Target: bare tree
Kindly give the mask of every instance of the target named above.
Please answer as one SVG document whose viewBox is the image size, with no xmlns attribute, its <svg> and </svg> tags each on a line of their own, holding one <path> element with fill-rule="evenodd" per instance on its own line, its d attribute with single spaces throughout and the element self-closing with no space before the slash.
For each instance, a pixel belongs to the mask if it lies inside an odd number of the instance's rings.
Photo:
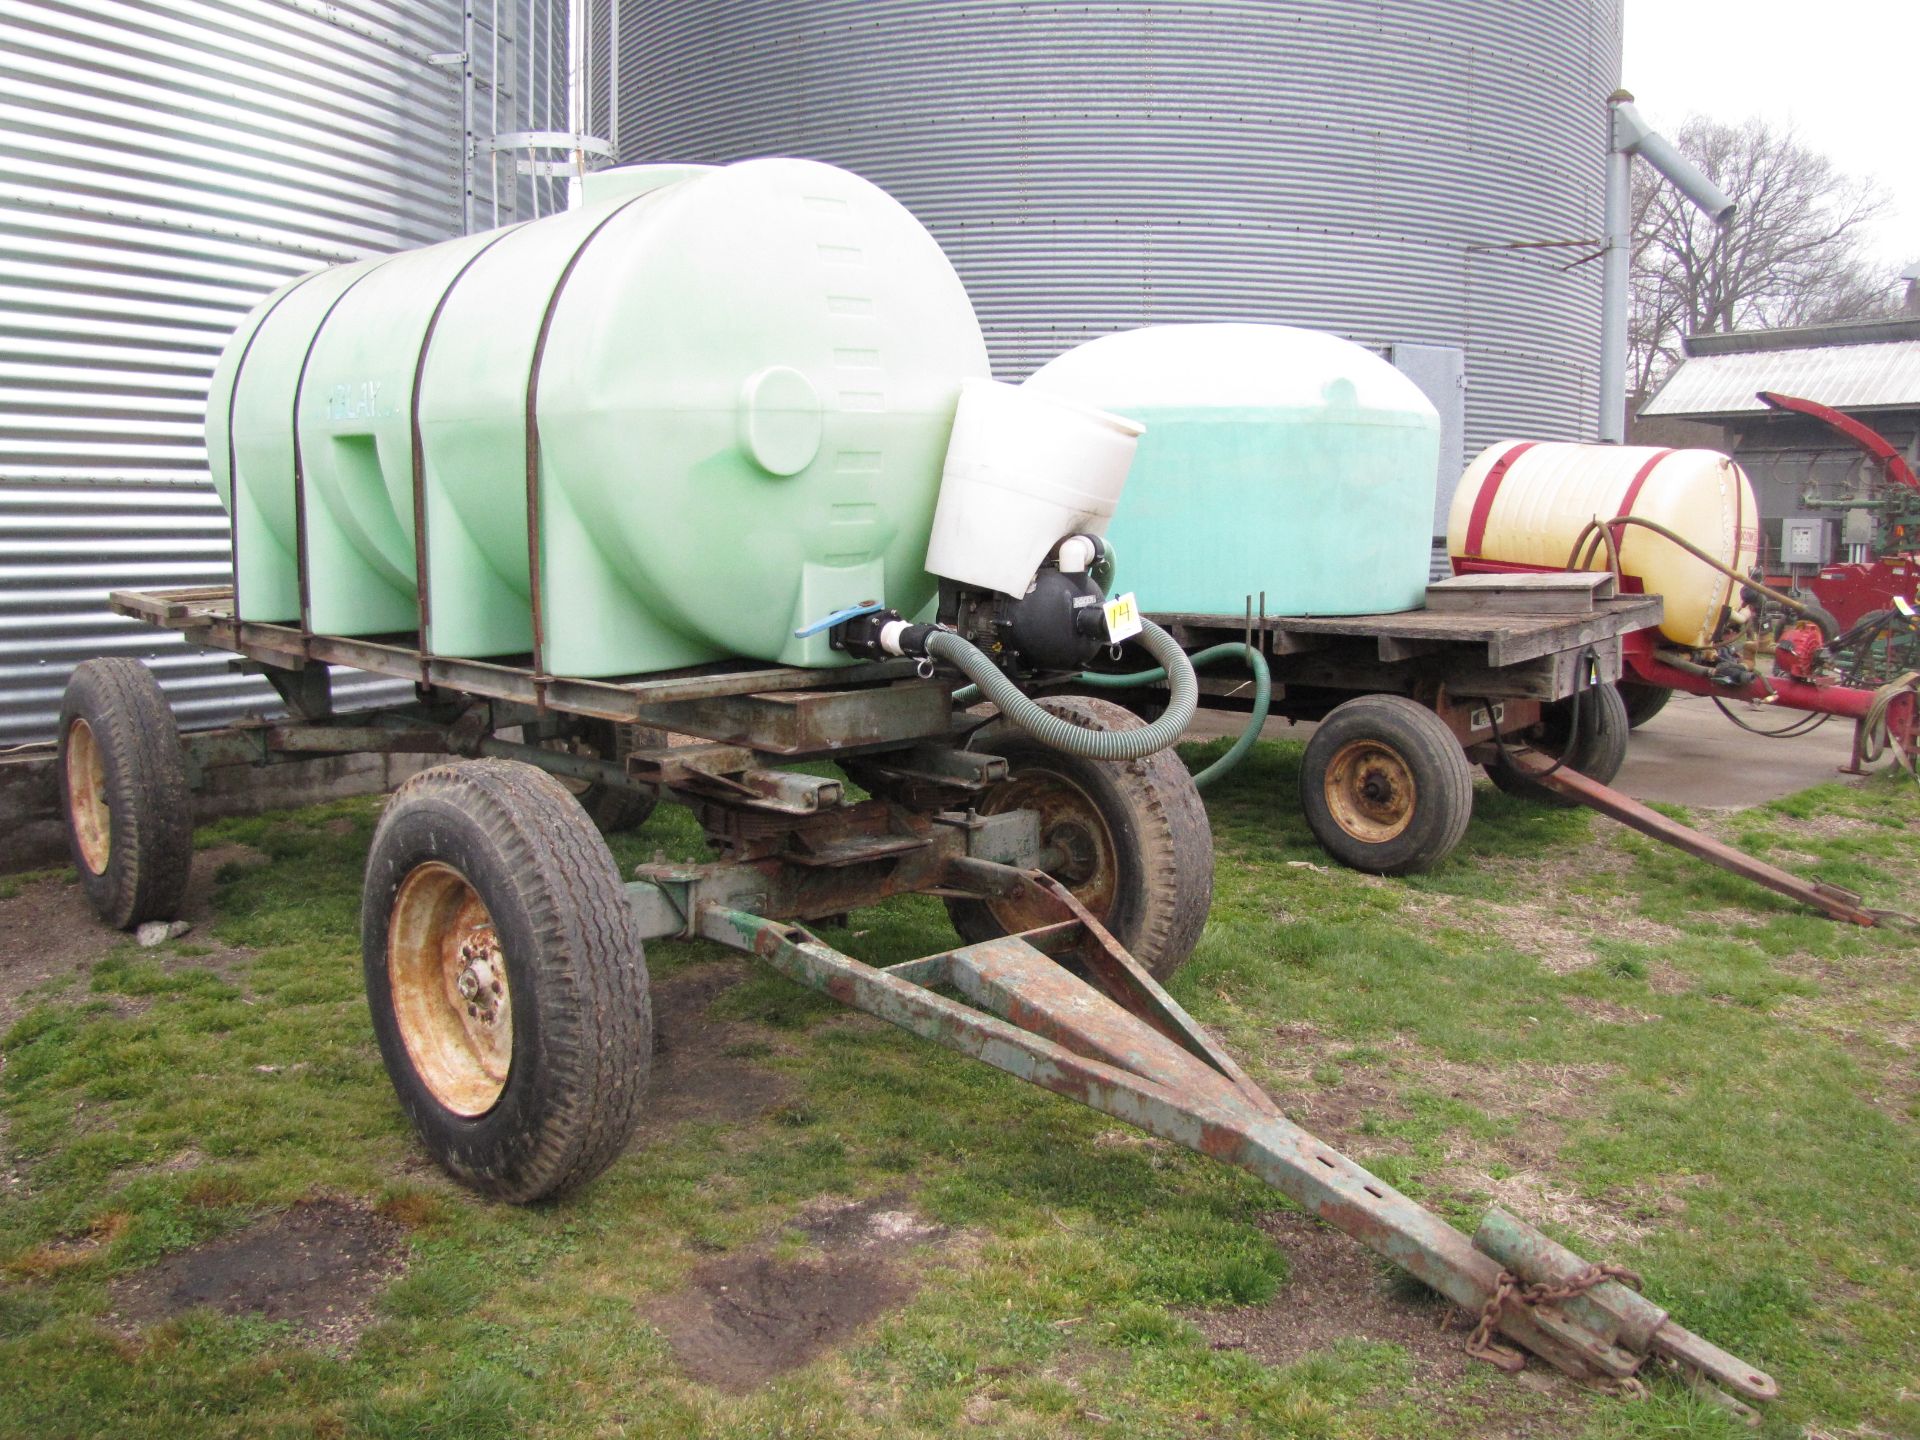
<svg viewBox="0 0 1920 1440">
<path fill-rule="evenodd" d="M 1758 119 L 1733 126 L 1694 116 L 1678 131 L 1674 144 L 1738 203 L 1736 221 L 1723 232 L 1645 164 L 1634 166 L 1631 291 L 1629 324 L 1630 384 L 1643 396 L 1679 361 L 1683 335 L 1807 324 L 1891 312 L 1899 302 L 1893 269 L 1874 265 L 1862 253 L 1867 227 L 1888 209 L 1889 198 L 1871 182 L 1844 175 L 1829 158 L 1801 146 L 1791 129 L 1777 131 Z"/>
</svg>

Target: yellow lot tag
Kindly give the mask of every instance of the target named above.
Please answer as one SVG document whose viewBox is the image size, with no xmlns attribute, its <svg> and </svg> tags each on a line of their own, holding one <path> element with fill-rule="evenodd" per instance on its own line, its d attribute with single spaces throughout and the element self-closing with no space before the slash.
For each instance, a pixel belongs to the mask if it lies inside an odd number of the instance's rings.
<svg viewBox="0 0 1920 1440">
<path fill-rule="evenodd" d="M 1138 610 L 1135 596 L 1131 591 L 1107 601 L 1104 607 L 1107 632 L 1110 643 L 1118 644 L 1139 634 L 1143 628 L 1143 620 Z"/>
</svg>

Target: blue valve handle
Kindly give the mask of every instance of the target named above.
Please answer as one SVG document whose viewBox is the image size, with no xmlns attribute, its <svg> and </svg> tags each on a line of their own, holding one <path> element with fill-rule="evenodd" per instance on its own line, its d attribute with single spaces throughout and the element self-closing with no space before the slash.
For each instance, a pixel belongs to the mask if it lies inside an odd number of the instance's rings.
<svg viewBox="0 0 1920 1440">
<path fill-rule="evenodd" d="M 837 610 L 793 632 L 794 638 L 804 639 L 855 618 L 878 612 L 885 608 L 881 602 L 876 600 L 866 600 L 854 605 Z"/>
</svg>

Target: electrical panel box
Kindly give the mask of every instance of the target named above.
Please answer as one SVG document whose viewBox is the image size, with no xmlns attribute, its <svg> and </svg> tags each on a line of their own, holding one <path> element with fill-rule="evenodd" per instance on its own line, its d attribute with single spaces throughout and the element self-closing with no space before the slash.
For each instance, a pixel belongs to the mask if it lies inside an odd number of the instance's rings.
<svg viewBox="0 0 1920 1440">
<path fill-rule="evenodd" d="M 1824 565 L 1829 557 L 1829 521 L 1821 518 L 1786 518 L 1782 523 L 1781 561 L 1789 565 Z"/>
</svg>

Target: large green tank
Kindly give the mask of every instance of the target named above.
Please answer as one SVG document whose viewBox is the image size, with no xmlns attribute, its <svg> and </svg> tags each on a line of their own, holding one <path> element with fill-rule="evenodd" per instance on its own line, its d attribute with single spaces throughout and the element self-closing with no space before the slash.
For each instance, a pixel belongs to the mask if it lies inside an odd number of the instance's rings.
<svg viewBox="0 0 1920 1440">
<path fill-rule="evenodd" d="M 822 634 L 798 641 L 792 631 L 838 608 L 873 598 L 911 614 L 934 592 L 923 563 L 960 380 L 988 373 L 983 337 L 961 284 L 935 242 L 904 208 L 861 178 L 816 162 L 779 159 L 712 167 L 633 167 L 593 176 L 581 208 L 542 220 L 318 272 L 277 291 L 240 325 L 214 373 L 207 436 L 214 481 L 232 516 L 240 616 L 355 637 L 419 631 L 428 652 L 469 658 L 528 655 L 549 674 L 630 675 L 733 656 L 808 665 L 841 663 Z"/>
<path fill-rule="evenodd" d="M 1333 615 L 1402 611 L 1422 604 L 1429 573 L 1440 429 L 1438 414 L 1416 386 L 1381 357 L 1336 336 L 1287 327 L 1244 323 L 1152 326 L 1096 339 L 1054 359 L 1026 384 L 1142 422 L 1146 427 L 1108 532 L 1126 588 L 1150 598 L 1152 610 L 1240 616 L 1264 594 L 1268 614 Z"/>
</svg>

